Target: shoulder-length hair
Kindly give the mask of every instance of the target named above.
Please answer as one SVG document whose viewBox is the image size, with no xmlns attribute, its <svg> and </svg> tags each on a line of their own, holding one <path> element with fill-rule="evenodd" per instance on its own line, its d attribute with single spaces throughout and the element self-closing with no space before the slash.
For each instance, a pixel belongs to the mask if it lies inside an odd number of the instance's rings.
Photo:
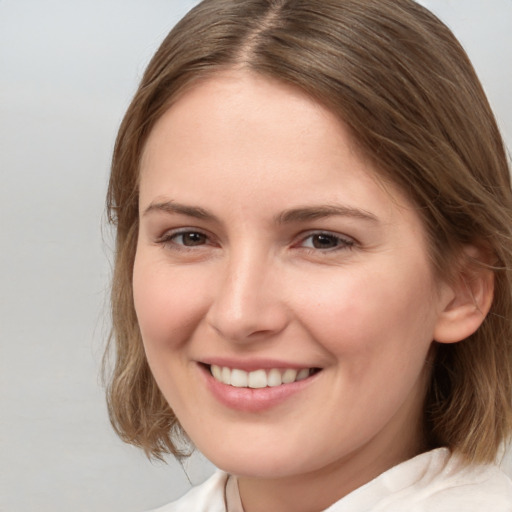
<svg viewBox="0 0 512 512">
<path fill-rule="evenodd" d="M 507 156 L 492 112 L 467 55 L 448 28 L 431 13 L 411 0 L 205 0 L 189 12 L 170 32 L 151 61 L 121 125 L 115 146 L 107 201 L 109 217 L 117 232 L 112 293 L 113 328 L 109 346 L 115 347 L 115 362 L 108 388 L 108 403 L 112 424 L 123 440 L 142 447 L 148 455 L 160 458 L 167 453 L 183 455 L 183 433 L 174 414 L 156 386 L 145 357 L 132 297 L 132 273 L 138 230 L 138 184 L 141 153 L 153 125 L 190 84 L 227 68 L 247 69 L 297 87 L 334 112 L 349 129 L 363 154 L 374 162 L 381 176 L 395 184 L 414 202 L 426 229 L 433 269 L 445 279 L 465 244 L 483 245 L 492 256 L 495 287 L 491 310 L 476 333 L 459 343 L 437 345 L 424 407 L 425 432 L 431 447 L 446 446 L 472 462 L 492 461 L 511 430 L 512 343 L 512 201 Z"/>
</svg>

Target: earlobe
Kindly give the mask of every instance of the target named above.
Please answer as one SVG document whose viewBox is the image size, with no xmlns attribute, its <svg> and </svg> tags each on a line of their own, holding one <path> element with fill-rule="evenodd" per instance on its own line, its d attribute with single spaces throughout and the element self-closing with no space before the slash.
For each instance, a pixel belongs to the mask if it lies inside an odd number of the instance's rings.
<svg viewBox="0 0 512 512">
<path fill-rule="evenodd" d="M 443 284 L 445 301 L 441 305 L 442 309 L 438 317 L 434 333 L 434 339 L 441 343 L 454 343 L 464 340 L 478 329 L 489 312 L 494 297 L 494 274 L 489 265 L 489 258 L 484 251 L 474 246 L 469 246 L 464 249 L 461 267 L 451 284 Z"/>
</svg>

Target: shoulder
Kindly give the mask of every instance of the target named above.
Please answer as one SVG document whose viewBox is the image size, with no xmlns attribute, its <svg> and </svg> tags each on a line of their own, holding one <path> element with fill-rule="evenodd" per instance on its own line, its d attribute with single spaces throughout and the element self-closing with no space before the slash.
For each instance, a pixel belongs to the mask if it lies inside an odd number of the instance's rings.
<svg viewBox="0 0 512 512">
<path fill-rule="evenodd" d="M 495 512 L 512 512 L 512 481 L 498 466 L 488 465 L 457 467 L 457 458 L 455 458 L 453 472 L 447 471 L 440 474 L 438 479 L 432 484 L 430 489 L 426 488 L 424 501 L 433 510 L 441 512 L 455 510 L 455 508 L 469 512 L 477 512 L 491 510 Z"/>
<path fill-rule="evenodd" d="M 467 512 L 480 512 L 490 510 L 494 512 L 512 512 L 512 480 L 496 465 L 465 465 L 457 455 L 452 455 L 447 449 L 440 449 L 423 455 L 404 464 L 403 470 L 415 465 L 423 470 L 419 479 L 411 485 L 400 490 L 397 494 L 397 499 L 403 502 L 408 512 L 431 510 L 438 512 L 451 512 L 455 510 L 463 510 Z M 397 480 L 400 481 L 400 471 L 396 471 Z M 383 506 L 382 511 L 389 509 Z M 402 469 L 397 466 L 396 470 Z M 400 507 L 396 510 L 402 511 Z"/>
<path fill-rule="evenodd" d="M 420 455 L 388 470 L 372 481 L 351 493 L 329 508 L 325 512 L 359 512 L 363 510 L 374 512 L 452 512 L 456 511 L 473 512 L 512 512 L 512 481 L 495 465 L 478 465 L 468 466 L 458 457 L 445 448 L 441 448 Z"/>
<path fill-rule="evenodd" d="M 227 478 L 227 474 L 221 471 L 217 471 L 207 480 L 201 485 L 194 487 L 178 500 L 157 509 L 147 512 L 225 512 L 225 487 Z"/>
</svg>

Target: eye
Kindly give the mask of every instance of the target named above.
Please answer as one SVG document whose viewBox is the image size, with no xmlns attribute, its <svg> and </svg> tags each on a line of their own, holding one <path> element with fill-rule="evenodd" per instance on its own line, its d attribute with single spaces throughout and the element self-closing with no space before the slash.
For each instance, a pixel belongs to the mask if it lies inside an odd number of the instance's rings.
<svg viewBox="0 0 512 512">
<path fill-rule="evenodd" d="M 175 249 L 202 246 L 209 243 L 209 239 L 207 235 L 201 232 L 192 230 L 183 230 L 179 231 L 169 231 L 157 240 L 157 243 L 170 247 L 174 247 Z"/>
<path fill-rule="evenodd" d="M 303 247 L 311 249 L 328 250 L 349 248 L 354 245 L 354 241 L 348 237 L 344 237 L 330 233 L 322 232 L 320 233 L 313 233 L 303 239 L 300 245 Z"/>
<path fill-rule="evenodd" d="M 189 231 L 175 234 L 170 237 L 170 240 L 179 245 L 187 246 L 187 247 L 203 245 L 207 242 L 207 237 L 204 233 Z"/>
</svg>

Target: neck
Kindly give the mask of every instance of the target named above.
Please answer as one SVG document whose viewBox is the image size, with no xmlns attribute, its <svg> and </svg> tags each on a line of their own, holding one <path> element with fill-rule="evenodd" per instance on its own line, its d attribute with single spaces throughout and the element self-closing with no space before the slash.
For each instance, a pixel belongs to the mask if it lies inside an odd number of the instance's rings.
<svg viewBox="0 0 512 512">
<path fill-rule="evenodd" d="M 361 486 L 369 482 L 390 468 L 426 450 L 420 434 L 422 426 L 418 425 L 418 429 L 411 428 L 411 433 L 405 436 L 401 433 L 384 439 L 373 439 L 344 458 L 330 465 L 309 473 L 274 479 L 244 477 L 238 476 L 240 494 L 245 512 L 268 512 L 268 510 L 278 510 L 282 512 L 320 512 Z"/>
</svg>

